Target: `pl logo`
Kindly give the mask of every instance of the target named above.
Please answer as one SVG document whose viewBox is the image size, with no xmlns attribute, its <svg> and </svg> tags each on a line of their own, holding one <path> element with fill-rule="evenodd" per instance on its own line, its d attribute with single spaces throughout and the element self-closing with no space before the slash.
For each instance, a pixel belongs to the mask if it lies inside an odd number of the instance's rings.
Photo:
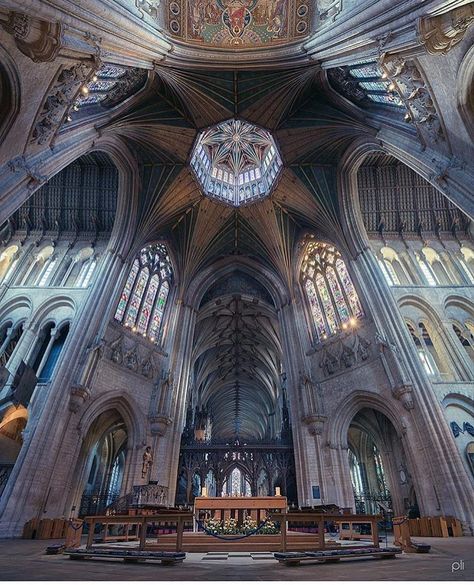
<svg viewBox="0 0 474 585">
<path fill-rule="evenodd" d="M 465 567 L 463 559 L 452 563 L 451 568 L 451 572 L 453 573 L 459 571 L 463 571 Z"/>
</svg>

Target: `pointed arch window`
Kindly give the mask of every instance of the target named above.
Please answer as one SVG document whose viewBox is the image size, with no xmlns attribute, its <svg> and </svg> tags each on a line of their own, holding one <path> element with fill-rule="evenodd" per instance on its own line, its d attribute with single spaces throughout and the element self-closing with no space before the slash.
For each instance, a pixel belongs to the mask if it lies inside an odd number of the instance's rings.
<svg viewBox="0 0 474 585">
<path fill-rule="evenodd" d="M 115 315 L 115 319 L 143 336 L 148 336 L 151 341 L 155 341 L 159 334 L 172 279 L 172 266 L 166 248 L 163 244 L 153 244 L 142 249 L 133 263 L 118 304 Z"/>
<path fill-rule="evenodd" d="M 318 338 L 323 339 L 329 335 L 335 334 L 340 328 L 345 328 L 347 322 L 363 316 L 362 308 L 356 291 L 344 262 L 338 250 L 332 246 L 324 243 L 312 241 L 307 246 L 301 270 L 301 278 L 304 289 L 309 302 L 311 313 Z"/>
<path fill-rule="evenodd" d="M 385 259 L 381 260 L 379 258 L 378 262 L 387 283 L 391 286 L 396 285 L 400 285 L 400 282 L 392 264 L 389 260 Z"/>
<path fill-rule="evenodd" d="M 436 277 L 434 273 L 429 265 L 427 261 L 418 256 L 417 260 L 421 270 L 429 286 L 437 286 L 438 284 Z"/>
</svg>

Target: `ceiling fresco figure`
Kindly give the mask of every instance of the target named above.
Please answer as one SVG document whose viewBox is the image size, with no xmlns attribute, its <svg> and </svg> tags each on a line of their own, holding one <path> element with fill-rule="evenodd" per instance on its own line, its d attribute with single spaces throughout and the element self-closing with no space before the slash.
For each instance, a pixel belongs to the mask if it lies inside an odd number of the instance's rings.
<svg viewBox="0 0 474 585">
<path fill-rule="evenodd" d="M 282 42 L 288 40 L 289 32 L 289 7 L 294 3 L 281 0 L 188 0 L 187 31 L 187 39 L 213 45 L 241 47 L 259 46 L 275 42 Z"/>
</svg>

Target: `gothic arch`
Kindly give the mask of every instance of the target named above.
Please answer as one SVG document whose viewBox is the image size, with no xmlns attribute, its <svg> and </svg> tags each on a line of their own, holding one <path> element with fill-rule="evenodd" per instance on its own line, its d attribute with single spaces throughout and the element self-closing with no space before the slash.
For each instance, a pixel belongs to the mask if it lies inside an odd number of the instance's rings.
<svg viewBox="0 0 474 585">
<path fill-rule="evenodd" d="M 417 296 L 409 294 L 411 295 L 404 295 L 398 299 L 398 304 L 401 311 L 405 306 L 409 306 L 414 307 L 418 310 L 426 315 L 432 323 L 432 324 L 436 326 L 441 327 L 441 319 L 437 312 L 433 310 L 432 306 L 427 302 L 423 299 Z"/>
<path fill-rule="evenodd" d="M 58 152 L 52 152 L 42 164 L 41 168 L 36 167 L 34 160 L 24 162 L 35 167 L 35 172 L 42 178 L 32 183 L 29 176 L 23 173 L 17 173 L 16 185 L 9 189 L 1 206 L 0 224 L 7 219 L 43 185 L 54 176 L 83 156 L 95 152 L 102 152 L 109 156 L 118 172 L 117 206 L 114 224 L 108 246 L 123 257 L 127 255 L 132 245 L 138 213 L 138 200 L 140 180 L 137 160 L 132 152 L 121 138 L 117 136 L 107 135 L 100 138 L 91 144 L 89 139 L 82 141 L 76 141 L 60 150 L 58 144 Z"/>
<path fill-rule="evenodd" d="M 7 50 L 0 44 L 0 94 L 2 97 L 2 107 L 0 113 L 0 144 L 3 143 L 17 116 L 20 109 L 21 93 L 20 83 L 16 65 Z"/>
<path fill-rule="evenodd" d="M 125 443 L 128 451 L 131 426 L 131 422 L 126 402 L 119 399 L 106 401 L 101 408 L 90 408 L 88 412 L 90 416 L 84 426 L 84 432 L 80 432 L 80 437 L 75 450 L 74 481 L 70 495 L 71 503 L 77 507 L 81 500 L 88 482 L 87 478 L 91 470 L 91 466 L 95 448 L 100 444 L 106 436 L 118 430 L 125 435 Z M 130 470 L 133 464 L 132 450 L 130 449 L 125 476 L 130 475 Z M 106 474 L 102 468 L 102 480 L 107 480 Z M 122 486 L 126 486 L 127 478 L 123 477 Z M 112 461 L 103 462 L 110 468 Z"/>
<path fill-rule="evenodd" d="M 474 417 L 474 400 L 469 395 L 465 395 L 460 393 L 449 393 L 443 398 L 442 403 L 443 407 L 445 408 L 449 406 L 455 406 L 463 410 L 469 414 Z"/>
<path fill-rule="evenodd" d="M 450 307 L 459 307 L 468 313 L 474 318 L 474 304 L 471 300 L 466 298 L 459 295 L 449 295 L 444 302 L 444 308 L 446 312 Z"/>
<path fill-rule="evenodd" d="M 346 449 L 347 441 L 348 431 L 352 421 L 357 413 L 364 408 L 368 408 L 384 414 L 394 427 L 399 437 L 403 437 L 406 431 L 405 417 L 400 415 L 401 410 L 399 404 L 394 400 L 387 400 L 374 391 L 360 390 L 354 390 L 351 394 L 344 399 L 344 403 L 339 403 L 334 410 L 338 415 L 331 425 L 327 425 L 328 441 L 331 445 L 339 445 Z"/>
<path fill-rule="evenodd" d="M 91 426 L 94 422 L 102 413 L 115 409 L 123 419 L 127 427 L 130 440 L 130 446 L 135 447 L 146 446 L 146 434 L 144 425 L 139 423 L 143 422 L 144 414 L 138 403 L 130 396 L 124 396 L 125 390 L 118 388 L 114 390 L 106 392 L 93 399 L 91 403 L 82 414 L 76 428 L 83 439 L 87 434 Z"/>
<path fill-rule="evenodd" d="M 474 47 L 470 47 L 464 55 L 458 70 L 457 77 L 457 106 L 462 119 L 470 136 L 474 135 Z"/>
<path fill-rule="evenodd" d="M 455 204 L 471 217 L 473 211 L 470 195 L 470 179 L 466 174 L 460 182 L 455 185 L 448 180 L 441 180 L 439 163 L 436 158 L 422 154 L 418 154 L 419 148 L 410 148 L 406 145 L 401 146 L 368 138 L 361 138 L 353 141 L 344 153 L 339 162 L 337 170 L 337 193 L 341 215 L 341 221 L 348 245 L 354 256 L 370 246 L 365 227 L 363 222 L 358 192 L 357 174 L 367 155 L 378 152 L 390 155 L 411 169 L 428 182 L 444 196 Z"/>
<path fill-rule="evenodd" d="M 273 300 L 274 304 L 277 309 L 289 302 L 289 298 L 283 283 L 275 273 L 267 268 L 263 268 L 251 259 L 245 258 L 234 258 L 232 263 L 229 263 L 227 259 L 218 260 L 210 266 L 197 275 L 192 284 L 185 293 L 184 302 L 190 305 L 197 310 L 205 293 L 213 283 L 230 274 L 236 269 L 246 273 L 260 283 L 269 293 Z"/>
</svg>

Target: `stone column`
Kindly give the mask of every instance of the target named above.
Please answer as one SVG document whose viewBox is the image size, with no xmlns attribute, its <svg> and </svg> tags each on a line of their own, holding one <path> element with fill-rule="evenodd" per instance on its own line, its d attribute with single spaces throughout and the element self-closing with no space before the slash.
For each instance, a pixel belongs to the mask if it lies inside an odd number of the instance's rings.
<svg viewBox="0 0 474 585">
<path fill-rule="evenodd" d="M 163 485 L 168 486 L 169 491 L 168 500 L 171 505 L 175 500 L 181 438 L 185 423 L 186 414 L 187 396 L 188 391 L 196 313 L 193 307 L 184 304 L 181 299 L 177 299 L 173 322 L 168 329 L 175 332 L 169 363 L 173 378 L 173 384 L 172 391 L 167 396 L 163 396 L 163 406 L 164 412 L 158 414 L 166 419 L 165 425 L 169 427 L 166 435 L 162 435 L 157 448 L 156 459 L 159 463 L 158 482 Z"/>
</svg>

